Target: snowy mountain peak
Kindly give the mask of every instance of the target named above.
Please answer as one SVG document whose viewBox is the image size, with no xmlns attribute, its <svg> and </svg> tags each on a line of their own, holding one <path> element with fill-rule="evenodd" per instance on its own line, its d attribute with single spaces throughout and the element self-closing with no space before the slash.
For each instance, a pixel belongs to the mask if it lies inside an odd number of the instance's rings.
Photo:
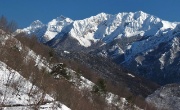
<svg viewBox="0 0 180 110">
<path fill-rule="evenodd" d="M 19 29 L 18 28 L 17 32 L 26 32 L 28 34 L 35 34 L 38 32 L 36 31 L 43 30 L 44 30 L 44 27 L 47 26 L 40 21 L 41 20 L 37 20 L 33 22 L 32 22 L 30 26 L 21 30 Z M 39 37 L 40 37 L 41 33 L 40 35 L 36 35 Z"/>
<path fill-rule="evenodd" d="M 100 18 L 101 16 L 101 18 L 106 17 L 111 15 L 103 12 L 96 15 L 97 16 L 93 16 L 91 17 L 96 17 Z"/>
<path fill-rule="evenodd" d="M 65 33 L 69 33 L 70 36 L 78 41 L 81 46 L 88 47 L 92 45 L 92 43 L 96 43 L 98 41 L 103 41 L 104 43 L 108 43 L 113 41 L 114 39 L 118 39 L 122 37 L 144 36 L 151 36 L 157 34 L 161 31 L 161 33 L 168 29 L 174 29 L 177 24 L 178 23 L 173 23 L 166 21 L 162 20 L 159 18 L 141 11 L 136 11 L 138 12 L 127 12 L 119 13 L 115 15 L 112 15 L 104 13 L 103 12 L 85 19 L 81 20 L 76 20 L 74 21 L 69 18 L 62 16 L 56 18 L 51 21 L 46 25 L 47 29 L 43 31 L 45 33 L 41 37 L 43 36 L 44 42 L 47 42 L 55 37 L 60 33 L 64 32 Z M 40 21 L 36 21 L 31 24 L 31 28 L 25 29 L 23 30 L 27 31 L 27 34 L 33 32 L 31 31 L 44 26 Z"/>
<path fill-rule="evenodd" d="M 57 19 L 53 19 L 53 20 L 49 22 L 47 26 L 51 26 L 49 25 L 54 26 L 59 26 L 63 27 L 65 25 L 69 23 L 72 23 L 74 21 L 69 18 L 65 17 L 61 15 L 62 16 L 55 18 Z"/>
<path fill-rule="evenodd" d="M 105 13 L 101 13 L 95 16 L 90 17 L 83 20 L 74 21 L 73 26 L 70 32 L 70 35 L 74 38 L 78 40 L 81 45 L 87 47 L 91 46 L 92 41 L 95 42 L 101 40 L 105 42 L 106 43 L 108 43 L 118 38 L 125 37 L 142 36 L 146 36 L 155 35 L 157 32 L 162 31 L 168 28 L 174 28 L 174 26 L 170 26 L 173 24 L 169 22 L 161 22 L 164 21 L 159 18 L 152 15 L 150 15 L 141 11 L 137 11 L 139 12 L 132 12 L 126 13 L 126 12 L 115 14 L 117 15 L 110 15 Z M 162 29 L 162 30 L 159 29 L 163 28 Z"/>
<path fill-rule="evenodd" d="M 69 25 L 74 21 L 69 18 L 67 18 L 61 15 L 62 16 L 55 18 L 57 19 L 54 19 L 48 23 L 46 32 L 45 33 L 43 37 L 44 41 L 46 42 L 54 38 L 54 36 L 55 38 L 57 34 L 64 30 L 65 27 Z"/>
<path fill-rule="evenodd" d="M 142 11 L 138 11 L 133 13 L 135 14 L 133 15 L 140 16 L 138 17 L 142 16 L 146 16 L 150 15 Z"/>
<path fill-rule="evenodd" d="M 61 16 L 56 18 L 57 21 L 61 21 L 72 22 L 73 20 L 69 18 L 62 15 Z"/>
<path fill-rule="evenodd" d="M 39 20 L 35 20 L 37 21 L 32 22 L 30 26 L 32 28 L 39 28 L 44 26 L 44 24 Z"/>
<path fill-rule="evenodd" d="M 62 15 L 59 17 L 58 18 L 63 20 L 67 18 L 66 17 Z"/>
<path fill-rule="evenodd" d="M 62 15 L 58 17 L 57 16 L 56 21 L 62 21 L 69 22 L 73 22 L 73 20 L 69 18 Z"/>
</svg>

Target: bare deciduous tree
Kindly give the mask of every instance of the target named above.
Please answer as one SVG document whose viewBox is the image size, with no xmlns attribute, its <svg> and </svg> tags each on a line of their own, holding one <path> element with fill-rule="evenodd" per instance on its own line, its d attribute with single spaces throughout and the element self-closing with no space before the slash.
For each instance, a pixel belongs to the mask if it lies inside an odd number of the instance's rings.
<svg viewBox="0 0 180 110">
<path fill-rule="evenodd" d="M 1 29 L 9 33 L 10 33 L 14 32 L 17 28 L 17 25 L 15 21 L 10 21 L 9 23 L 6 17 L 2 15 L 0 18 L 0 29 Z"/>
<path fill-rule="evenodd" d="M 0 29 L 5 30 L 6 30 L 6 29 L 8 22 L 5 16 L 2 15 L 0 18 Z"/>
</svg>

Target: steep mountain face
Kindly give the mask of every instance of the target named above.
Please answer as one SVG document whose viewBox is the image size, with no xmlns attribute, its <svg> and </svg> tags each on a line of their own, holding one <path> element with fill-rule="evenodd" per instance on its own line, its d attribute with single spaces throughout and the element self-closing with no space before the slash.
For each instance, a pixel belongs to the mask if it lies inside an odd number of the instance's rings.
<svg viewBox="0 0 180 110">
<path fill-rule="evenodd" d="M 160 84 L 165 84 L 175 82 L 179 82 L 179 53 L 180 49 L 179 48 L 180 44 L 179 43 L 180 39 L 179 38 L 180 36 L 179 25 L 174 29 L 172 30 L 167 32 L 167 33 L 160 36 L 153 36 L 150 38 L 146 40 L 138 41 L 140 42 L 135 42 L 133 43 L 131 48 L 127 51 L 125 56 L 127 57 L 125 59 L 126 61 L 122 63 L 128 68 L 134 71 L 142 76 L 149 78 L 159 83 Z"/>
<path fill-rule="evenodd" d="M 105 14 L 107 13 L 101 13 L 95 16 L 81 20 L 76 20 L 74 21 L 69 18 L 63 17 L 62 16 L 52 20 L 46 25 L 36 21 L 30 27 L 20 30 L 19 31 L 37 35 L 39 40 L 44 43 L 58 50 L 77 51 L 75 52 L 83 51 L 90 54 L 102 56 L 106 58 L 110 58 L 117 63 L 122 65 L 132 71 L 147 78 L 157 82 L 160 84 L 164 84 L 172 82 L 179 82 L 178 75 L 179 77 L 179 71 L 178 67 L 179 61 L 179 37 L 179 23 L 165 21 L 159 18 L 140 11 L 139 12 L 129 13 L 119 13 L 115 15 Z"/>
</svg>

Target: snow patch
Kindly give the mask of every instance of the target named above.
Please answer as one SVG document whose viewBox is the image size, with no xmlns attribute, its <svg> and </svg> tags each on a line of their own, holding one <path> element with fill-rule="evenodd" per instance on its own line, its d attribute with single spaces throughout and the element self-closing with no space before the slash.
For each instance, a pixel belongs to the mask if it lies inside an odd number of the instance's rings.
<svg viewBox="0 0 180 110">
<path fill-rule="evenodd" d="M 71 53 L 68 51 L 64 51 L 64 53 L 69 54 Z"/>
<path fill-rule="evenodd" d="M 128 76 L 133 77 L 134 79 L 135 76 L 129 73 L 128 72 Z"/>
<path fill-rule="evenodd" d="M 35 66 L 36 66 L 40 69 L 41 69 L 45 68 L 47 70 L 45 71 L 51 72 L 51 69 L 49 63 L 43 58 L 39 55 L 35 55 L 37 54 L 34 52 L 35 51 L 29 50 L 27 55 L 25 59 L 26 62 L 31 59 L 33 59 L 35 62 Z"/>
</svg>

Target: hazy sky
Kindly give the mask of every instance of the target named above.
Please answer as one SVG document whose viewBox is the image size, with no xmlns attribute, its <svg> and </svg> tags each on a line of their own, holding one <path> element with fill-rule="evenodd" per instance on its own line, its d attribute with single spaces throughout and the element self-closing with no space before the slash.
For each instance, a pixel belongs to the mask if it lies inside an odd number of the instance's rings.
<svg viewBox="0 0 180 110">
<path fill-rule="evenodd" d="M 70 18 L 74 20 L 81 19 L 83 19 L 97 14 L 103 12 L 111 14 L 116 14 L 120 12 L 131 12 L 140 11 L 140 10 L 145 12 L 156 16 L 169 21 L 179 21 L 180 23 L 180 0 L 0 0 L 0 15 L 2 15 L 6 16 L 9 20 L 13 20 L 17 22 L 20 28 L 21 27 L 25 27 L 29 26 L 31 22 L 35 20 L 39 20 L 43 22 L 44 23 L 46 23 L 55 18 L 61 15 L 63 15 Z"/>
</svg>

